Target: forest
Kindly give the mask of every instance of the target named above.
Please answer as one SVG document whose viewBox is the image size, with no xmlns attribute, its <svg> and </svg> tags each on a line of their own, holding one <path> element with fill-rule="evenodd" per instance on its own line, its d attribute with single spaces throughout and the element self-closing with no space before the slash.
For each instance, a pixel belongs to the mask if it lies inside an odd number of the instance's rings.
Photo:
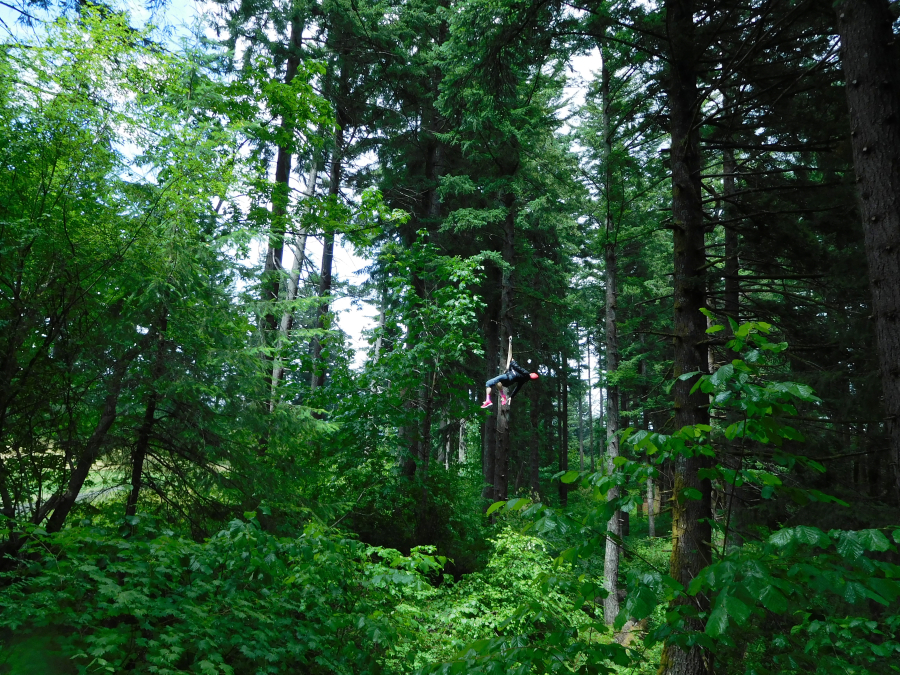
<svg viewBox="0 0 900 675">
<path fill-rule="evenodd" d="M 900 674 L 900 1 L 887 0 L 5 0 L 0 3 L 0 674 L 412 675 L 568 673 L 649 675 Z"/>
</svg>

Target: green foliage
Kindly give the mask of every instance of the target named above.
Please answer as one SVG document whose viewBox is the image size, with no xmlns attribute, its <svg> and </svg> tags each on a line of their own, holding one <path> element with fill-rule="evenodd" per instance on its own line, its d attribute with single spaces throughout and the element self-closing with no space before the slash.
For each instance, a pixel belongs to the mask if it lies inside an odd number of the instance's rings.
<svg viewBox="0 0 900 675">
<path fill-rule="evenodd" d="M 419 657 L 420 662 L 449 660 L 443 665 L 422 667 L 420 673 L 533 673 L 573 672 L 593 673 L 614 672 L 609 663 L 623 665 L 628 662 L 625 649 L 612 641 L 608 628 L 598 621 L 591 607 L 595 598 L 604 592 L 597 581 L 554 565 L 542 539 L 506 531 L 493 539 L 494 552 L 484 571 L 470 575 L 457 584 L 445 585 L 425 597 L 418 605 L 430 616 L 424 626 L 428 632 L 423 639 L 424 650 Z"/>
<path fill-rule="evenodd" d="M 381 673 L 381 662 L 400 636 L 411 629 L 414 613 L 395 604 L 411 589 L 424 589 L 426 576 L 440 570 L 443 560 L 416 550 L 408 557 L 391 550 L 372 547 L 312 525 L 295 539 L 275 537 L 262 531 L 251 512 L 248 521 L 236 520 L 202 544 L 178 537 L 139 516 L 128 519 L 132 534 L 124 540 L 111 531 L 85 523 L 52 537 L 34 532 L 27 548 L 28 567 L 3 575 L 8 583 L 0 596 L 0 626 L 15 631 L 17 638 L 56 628 L 64 653 L 73 659 L 81 672 L 194 673 L 289 673 L 301 669 L 310 673 Z"/>
<path fill-rule="evenodd" d="M 657 566 L 628 574 L 627 595 L 614 625 L 620 629 L 627 621 L 655 620 L 644 641 L 648 649 L 665 640 L 687 651 L 696 645 L 710 650 L 718 662 L 752 673 L 783 672 L 881 672 L 885 658 L 900 649 L 894 637 L 900 618 L 900 566 L 895 561 L 898 550 L 880 529 L 823 531 L 811 526 L 784 527 L 740 547 L 727 547 L 732 504 L 713 518 L 723 552 L 697 575 L 687 589 Z M 790 485 L 789 472 L 799 466 L 824 471 L 820 463 L 785 449 L 785 443 L 801 440 L 800 434 L 784 420 L 796 415 L 799 403 L 815 405 L 821 401 L 809 387 L 791 382 L 771 381 L 766 374 L 788 345 L 770 341 L 771 324 L 753 322 L 733 327 L 734 337 L 727 346 L 742 356 L 706 375 L 684 374 L 683 379 L 698 378 L 694 386 L 709 394 L 714 425 L 694 425 L 670 434 L 629 430 L 622 432 L 629 445 L 651 458 L 650 464 L 617 457 L 615 473 L 560 472 L 556 478 L 591 490 L 596 504 L 581 517 L 522 499 L 493 503 L 491 511 L 519 512 L 529 521 L 528 528 L 539 533 L 579 533 L 576 543 L 559 554 L 558 562 L 571 564 L 599 555 L 612 537 L 606 533 L 606 524 L 617 509 L 632 511 L 636 490 L 661 462 L 698 454 L 718 459 L 737 442 L 740 464 L 714 463 L 703 475 L 733 488 L 754 483 L 767 500 L 781 494 L 802 505 L 814 501 L 843 503 L 815 489 L 803 489 Z M 498 640 L 481 646 L 485 658 L 497 664 L 508 662 L 508 645 Z M 684 595 L 710 597 L 710 612 L 699 611 L 694 603 L 672 603 Z M 763 445 L 773 447 L 768 460 L 748 467 L 751 442 L 757 458 Z M 672 497 L 677 500 L 700 500 L 700 491 L 690 488 Z M 622 497 L 606 502 L 606 495 L 612 485 L 624 487 Z M 705 628 L 701 632 L 689 627 L 696 618 Z M 657 609 L 669 602 L 664 617 Z M 717 410 L 738 415 L 737 421 Z"/>
</svg>

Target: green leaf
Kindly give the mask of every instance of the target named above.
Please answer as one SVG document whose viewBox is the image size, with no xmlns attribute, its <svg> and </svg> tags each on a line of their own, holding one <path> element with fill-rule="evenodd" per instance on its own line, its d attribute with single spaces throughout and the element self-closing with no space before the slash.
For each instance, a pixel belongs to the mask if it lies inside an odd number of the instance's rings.
<svg viewBox="0 0 900 675">
<path fill-rule="evenodd" d="M 700 500 L 704 497 L 701 492 L 695 488 L 685 488 L 679 493 L 683 499 L 696 500 Z"/>
<path fill-rule="evenodd" d="M 717 637 L 725 633 L 728 627 L 728 615 L 722 604 L 718 604 L 710 615 L 706 623 L 705 632 L 712 637 Z"/>
<path fill-rule="evenodd" d="M 724 365 L 717 369 L 710 378 L 710 382 L 711 382 L 718 387 L 734 376 L 734 367 L 731 363 Z"/>
<path fill-rule="evenodd" d="M 864 551 L 863 547 L 859 541 L 858 536 L 856 532 L 841 532 L 836 548 L 841 556 L 849 560 L 854 561 L 861 557 Z"/>
<path fill-rule="evenodd" d="M 713 325 L 706 329 L 706 333 L 708 334 L 712 334 L 724 330 L 725 328 L 723 325 L 719 324 L 715 325 Z"/>
<path fill-rule="evenodd" d="M 787 600 L 781 592 L 773 586 L 766 586 L 760 594 L 760 600 L 764 607 L 773 613 L 780 614 L 785 612 L 787 608 Z"/>
<path fill-rule="evenodd" d="M 497 501 L 490 506 L 485 513 L 486 516 L 490 515 L 496 511 L 504 506 L 508 502 L 504 501 Z"/>
<path fill-rule="evenodd" d="M 723 603 L 725 608 L 729 616 L 735 620 L 740 625 L 745 623 L 750 616 L 752 610 L 749 606 L 739 600 L 735 597 L 730 595 L 725 595 Z"/>
<path fill-rule="evenodd" d="M 873 551 L 886 551 L 890 546 L 888 539 L 883 533 L 875 529 L 868 529 L 859 531 L 859 539 L 860 543 L 866 550 Z"/>
<path fill-rule="evenodd" d="M 520 510 L 529 504 L 530 500 L 526 498 L 514 498 L 507 503 L 507 510 L 514 511 Z"/>
<path fill-rule="evenodd" d="M 559 480 L 563 483 L 572 483 L 580 477 L 580 471 L 570 470 L 563 475 Z"/>
<path fill-rule="evenodd" d="M 830 545 L 830 540 L 824 532 L 818 528 L 809 526 L 799 526 L 794 529 L 798 540 L 804 543 L 812 545 L 818 545 L 824 548 Z"/>
</svg>

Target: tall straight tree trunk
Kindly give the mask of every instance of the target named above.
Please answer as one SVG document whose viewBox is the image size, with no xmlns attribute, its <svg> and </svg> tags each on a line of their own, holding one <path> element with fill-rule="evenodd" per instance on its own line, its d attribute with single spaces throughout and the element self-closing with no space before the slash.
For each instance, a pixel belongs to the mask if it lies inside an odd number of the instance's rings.
<svg viewBox="0 0 900 675">
<path fill-rule="evenodd" d="M 607 375 L 614 378 L 619 363 L 616 315 L 617 307 L 617 253 L 611 205 L 612 172 L 611 168 L 612 150 L 609 116 L 610 100 L 610 73 L 607 66 L 606 55 L 602 53 L 601 81 L 603 141 L 603 152 L 605 160 L 605 183 L 604 188 L 606 199 L 605 232 L 606 242 L 604 251 L 605 263 L 605 322 Z M 604 621 L 610 626 L 620 611 L 617 590 L 620 551 L 621 547 L 612 539 L 607 539 L 605 546 L 604 563 L 604 586 L 608 594 L 604 601 Z M 615 381 L 608 379 L 606 404 L 607 430 L 606 472 L 610 475 L 617 470 L 613 462 L 619 455 L 619 388 Z M 615 510 L 607 525 L 608 534 L 615 538 L 621 538 L 621 511 Z M 613 486 L 607 494 L 607 500 L 612 501 L 619 498 L 619 489 Z"/>
<path fill-rule="evenodd" d="M 506 500 L 508 493 L 508 484 L 510 445 L 510 433 L 509 429 L 510 409 L 508 405 L 498 405 L 496 454 L 494 468 L 494 500 Z M 499 322 L 501 351 L 507 348 L 512 335 L 512 319 L 513 291 L 511 270 L 505 269 L 502 273 Z M 505 262 L 511 267 L 514 263 L 514 232 L 515 216 L 514 212 L 515 196 L 508 192 L 504 197 L 503 202 L 507 211 L 504 221 L 502 255 Z"/>
<path fill-rule="evenodd" d="M 500 270 L 494 265 L 489 265 L 487 275 L 487 286 L 486 291 L 488 295 L 487 303 L 485 335 L 486 375 L 486 381 L 499 375 L 500 363 L 500 329 L 496 317 L 499 310 L 499 299 L 494 291 L 500 284 Z M 494 497 L 494 471 L 497 443 L 497 422 L 490 417 L 486 417 L 484 423 L 482 469 L 485 486 L 483 490 L 483 498 L 493 501 Z M 491 410 L 496 410 L 499 406 L 499 399 L 493 405 Z"/>
<path fill-rule="evenodd" d="M 560 358 L 561 369 L 560 376 L 560 391 L 562 414 L 560 429 L 559 460 L 559 471 L 568 471 L 569 466 L 568 445 L 568 364 L 565 355 L 561 353 Z M 559 481 L 559 494 L 561 503 L 564 508 L 568 505 L 568 485 Z"/>
<path fill-rule="evenodd" d="M 841 45 L 841 57 L 852 128 L 851 143 L 859 190 L 872 302 L 872 308 L 880 365 L 884 405 L 893 467 L 894 492 L 900 504 L 900 73 L 896 41 L 892 28 L 892 16 L 887 0 L 845 0 L 836 4 Z"/>
<path fill-rule="evenodd" d="M 280 125 L 282 140 L 277 149 L 274 189 L 272 195 L 272 218 L 267 250 L 263 273 L 263 297 L 269 304 L 264 318 L 265 338 L 267 343 L 276 330 L 278 321 L 275 311 L 274 304 L 278 301 L 281 288 L 281 278 L 287 218 L 287 208 L 289 200 L 289 182 L 291 169 L 294 126 L 294 121 L 289 114 L 283 114 Z M 303 25 L 298 17 L 292 17 L 289 44 L 284 83 L 289 85 L 296 75 L 300 61 L 300 49 Z"/>
<path fill-rule="evenodd" d="M 539 425 L 540 415 L 539 406 L 541 398 L 541 389 L 535 384 L 532 391 L 531 400 L 530 418 L 531 430 L 529 470 L 529 487 L 534 495 L 540 495 L 540 481 L 539 477 L 540 459 L 540 432 Z"/>
<path fill-rule="evenodd" d="M 588 414 L 589 436 L 590 466 L 591 473 L 595 471 L 595 458 L 594 425 L 592 411 L 592 385 L 591 354 L 591 345 L 590 334 L 588 334 L 587 347 L 587 359 L 588 381 L 587 396 L 588 394 Z"/>
<path fill-rule="evenodd" d="M 617 298 L 617 261 L 615 243 L 607 243 L 605 257 L 606 275 L 606 347 L 607 373 L 614 377 L 618 366 L 618 340 L 616 320 Z M 621 546 L 608 538 L 605 546 L 604 565 L 604 586 L 609 594 L 604 600 L 604 621 L 608 624 L 612 624 L 619 612 L 617 589 L 618 572 Z M 608 381 L 606 401 L 607 446 L 606 453 L 606 473 L 612 475 L 617 469 L 613 461 L 619 456 L 619 386 Z M 607 530 L 612 537 L 620 538 L 622 534 L 621 511 L 615 510 L 608 523 Z M 619 487 L 612 487 L 607 494 L 607 501 L 611 501 L 619 498 Z"/>
<path fill-rule="evenodd" d="M 286 281 L 285 298 L 288 308 L 283 313 L 281 318 L 279 338 L 279 347 L 288 340 L 293 326 L 294 313 L 290 308 L 290 303 L 296 300 L 298 296 L 300 275 L 306 259 L 306 249 L 308 234 L 304 231 L 295 240 L 293 244 L 293 260 L 291 272 Z M 278 400 L 277 389 L 285 370 L 281 360 L 278 356 L 273 368 L 272 383 L 272 391 L 269 410 L 273 411 Z M 314 156 L 311 165 L 304 194 L 304 200 L 309 200 L 313 196 L 318 175 L 318 159 Z"/>
<path fill-rule="evenodd" d="M 740 284 L 739 275 L 739 235 L 735 224 L 730 217 L 735 211 L 732 201 L 735 193 L 735 182 L 737 167 L 734 156 L 734 148 L 726 148 L 723 152 L 723 213 L 727 222 L 724 229 L 725 260 L 724 265 L 724 299 L 723 308 L 725 315 L 739 323 Z"/>
<path fill-rule="evenodd" d="M 579 416 L 578 425 L 579 457 L 579 471 L 584 471 L 585 465 L 584 438 L 583 422 L 584 418 L 583 409 L 583 394 L 580 367 L 580 359 L 579 357 L 578 402 L 578 412 Z"/>
<path fill-rule="evenodd" d="M 323 250 L 318 294 L 322 301 L 318 308 L 316 326 L 317 330 L 324 330 L 326 326 L 326 320 L 329 310 L 329 301 L 332 285 L 332 272 L 335 236 L 333 230 L 324 234 Z M 338 116 L 338 123 L 335 133 L 330 175 L 329 196 L 336 200 L 339 198 L 343 164 L 344 126 L 339 109 Z M 312 351 L 313 371 L 311 381 L 311 389 L 313 390 L 324 385 L 327 368 L 322 361 L 322 348 L 323 338 L 314 337 Z"/>
<path fill-rule="evenodd" d="M 674 375 L 708 370 L 708 353 L 705 345 L 707 322 L 700 310 L 705 307 L 706 291 L 704 269 L 706 260 L 703 214 L 701 196 L 701 160 L 699 146 L 700 99 L 697 84 L 697 51 L 694 20 L 695 4 L 692 0 L 667 0 L 665 4 L 669 54 L 668 97 L 671 139 L 672 207 L 674 239 Z M 698 472 L 707 465 L 702 456 L 676 458 L 674 469 L 673 494 L 672 550 L 670 560 L 670 575 L 686 588 L 701 569 L 711 563 L 711 485 L 709 479 L 699 479 Z M 676 428 L 708 422 L 708 397 L 700 391 L 689 393 L 695 382 L 691 380 L 676 380 L 674 388 Z M 664 675 L 704 675 L 709 672 L 708 655 L 696 647 L 687 652 L 666 643 L 661 660 L 660 673 Z M 693 597 L 681 596 L 673 604 L 698 604 L 701 611 L 708 609 L 708 602 L 700 595 Z M 699 491 L 701 499 L 688 499 L 683 494 L 688 489 Z M 689 629 L 703 630 L 702 622 L 695 620 L 688 622 Z"/>
<path fill-rule="evenodd" d="M 736 219 L 737 210 L 733 202 L 736 192 L 737 164 L 733 148 L 727 146 L 723 151 L 723 203 L 722 212 L 725 223 L 724 241 L 725 247 L 724 276 L 724 296 L 723 309 L 725 316 L 740 323 L 740 277 L 739 236 Z M 730 515 L 725 536 L 729 544 L 742 546 L 741 524 L 745 500 L 745 490 L 733 484 L 729 493 L 726 497 L 726 509 Z M 740 455 L 737 451 L 739 444 L 733 441 L 728 443 L 730 451 L 722 462 L 731 470 L 738 471 L 742 469 Z M 735 128 L 736 113 L 730 109 L 734 104 L 728 89 L 723 89 L 723 100 L 727 113 L 726 120 L 728 132 Z M 726 414 L 728 423 L 738 422 L 737 414 L 730 411 Z M 741 356 L 728 350 L 726 359 L 733 360 Z M 730 132 L 727 140 L 732 140 L 732 136 Z M 730 325 L 727 330 L 731 333 Z"/>
<path fill-rule="evenodd" d="M 431 430 L 434 407 L 434 400 L 435 386 L 437 379 L 437 368 L 433 374 L 425 392 L 423 403 L 424 415 L 420 436 L 419 461 L 417 472 L 421 479 L 421 485 L 419 511 L 416 528 L 420 535 L 420 540 L 428 537 L 430 527 L 426 517 L 428 493 L 428 474 L 430 466 L 431 452 Z"/>
</svg>

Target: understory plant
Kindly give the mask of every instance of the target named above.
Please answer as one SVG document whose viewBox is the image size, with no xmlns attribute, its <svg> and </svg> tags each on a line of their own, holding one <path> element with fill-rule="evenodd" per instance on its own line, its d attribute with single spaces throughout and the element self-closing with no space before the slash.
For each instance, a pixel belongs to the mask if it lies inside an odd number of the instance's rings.
<svg viewBox="0 0 900 675">
<path fill-rule="evenodd" d="M 534 534 L 577 530 L 578 542 L 560 553 L 556 562 L 560 569 L 601 555 L 610 542 L 627 547 L 626 542 L 606 530 L 614 511 L 634 511 L 645 479 L 658 476 L 663 464 L 699 454 L 709 459 L 701 477 L 717 487 L 725 500 L 710 512 L 712 561 L 685 587 L 663 568 L 635 566 L 626 576 L 626 596 L 612 629 L 619 630 L 628 622 L 647 622 L 642 641 L 646 649 L 665 642 L 684 650 L 703 649 L 711 662 L 734 673 L 877 673 L 898 671 L 900 645 L 896 638 L 900 617 L 899 528 L 825 531 L 811 525 L 742 527 L 738 537 L 734 529 L 735 494 L 751 488 L 762 502 L 779 498 L 800 506 L 816 501 L 847 509 L 845 502 L 815 489 L 797 487 L 791 476 L 798 471 L 825 472 L 824 466 L 796 450 L 804 435 L 789 423 L 803 404 L 813 416 L 819 401 L 810 387 L 786 380 L 781 354 L 788 344 L 770 339 L 774 328 L 765 322 L 733 323 L 726 347 L 738 356 L 709 374 L 687 373 L 681 379 L 697 378 L 693 388 L 709 395 L 711 424 L 689 425 L 670 434 L 627 428 L 622 435 L 630 451 L 615 459 L 613 472 L 559 472 L 561 482 L 579 485 L 593 494 L 595 507 L 576 518 L 572 513 L 523 498 L 494 503 L 488 512 L 519 512 Z M 597 649 L 573 634 L 559 641 L 558 664 L 539 647 L 539 638 L 520 629 L 525 617 L 538 618 L 541 607 L 522 603 L 518 624 L 508 623 L 495 640 L 472 643 L 432 672 L 612 672 L 621 664 L 636 668 L 641 652 L 612 642 Z M 580 611 L 597 612 L 607 591 L 582 577 L 580 587 L 549 572 L 534 583 L 570 593 Z M 699 489 L 685 488 L 672 495 L 675 503 L 704 498 Z M 611 487 L 620 486 L 620 497 L 606 501 Z M 726 329 L 713 322 L 710 335 Z"/>
</svg>

